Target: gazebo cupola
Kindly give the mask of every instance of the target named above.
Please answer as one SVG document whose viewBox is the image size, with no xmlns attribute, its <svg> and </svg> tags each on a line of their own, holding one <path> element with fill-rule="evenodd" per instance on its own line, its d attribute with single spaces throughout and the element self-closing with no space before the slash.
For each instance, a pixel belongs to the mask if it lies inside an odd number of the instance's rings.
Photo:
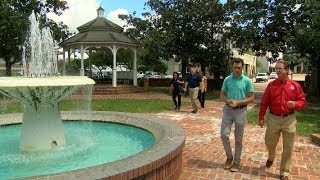
<svg viewBox="0 0 320 180">
<path fill-rule="evenodd" d="M 100 4 L 100 6 L 97 10 L 97 17 L 104 17 L 104 10 L 101 6 Z"/>
</svg>

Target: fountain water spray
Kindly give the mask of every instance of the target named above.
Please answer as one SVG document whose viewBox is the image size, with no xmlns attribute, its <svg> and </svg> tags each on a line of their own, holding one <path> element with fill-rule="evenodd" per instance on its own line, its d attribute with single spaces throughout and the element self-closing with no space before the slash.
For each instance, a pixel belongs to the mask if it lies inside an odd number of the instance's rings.
<svg viewBox="0 0 320 180">
<path fill-rule="evenodd" d="M 38 77 L 57 76 L 58 74 L 57 62 L 55 52 L 55 44 L 52 37 L 50 30 L 47 26 L 41 30 L 39 28 L 39 20 L 38 22 L 34 13 L 33 12 L 29 18 L 31 24 L 30 29 L 29 40 L 27 43 L 30 48 L 30 61 L 22 64 L 27 65 L 23 68 L 26 70 L 25 76 Z"/>
</svg>

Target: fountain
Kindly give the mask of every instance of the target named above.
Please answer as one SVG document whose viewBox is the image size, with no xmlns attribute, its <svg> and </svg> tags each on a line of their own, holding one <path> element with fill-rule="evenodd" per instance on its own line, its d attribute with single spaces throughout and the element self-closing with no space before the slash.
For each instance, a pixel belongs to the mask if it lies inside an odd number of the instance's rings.
<svg viewBox="0 0 320 180">
<path fill-rule="evenodd" d="M 38 22 L 34 14 L 30 15 L 31 26 L 29 42 L 31 47 L 31 53 L 26 55 L 31 59 L 24 59 L 24 77 L 4 77 L 0 78 L 0 92 L 6 96 L 14 99 L 23 105 L 23 114 L 0 115 L 0 135 L 6 135 L 7 130 L 3 128 L 21 124 L 19 150 L 13 149 L 16 145 L 11 145 L 0 157 L 0 175 L 7 174 L 10 170 L 15 172 L 12 174 L 19 174 L 20 169 L 27 171 L 36 171 L 35 167 L 44 166 L 44 171 L 29 174 L 15 175 L 4 176 L 8 178 L 23 178 L 28 177 L 42 179 L 99 179 L 107 177 L 111 179 L 127 179 L 140 178 L 147 179 L 158 176 L 177 179 L 180 173 L 182 166 L 182 150 L 185 140 L 184 132 L 180 127 L 173 123 L 159 118 L 151 118 L 127 113 L 107 112 L 85 112 L 60 112 L 58 103 L 71 94 L 83 87 L 91 87 L 96 83 L 89 78 L 82 76 L 58 76 L 57 65 L 54 53 L 54 44 L 49 29 L 38 30 Z M 143 130 L 149 138 L 136 141 L 140 143 L 144 141 L 153 147 L 141 145 L 144 147 L 138 149 L 132 154 L 121 155 L 122 158 L 110 161 L 101 162 L 101 158 L 96 154 L 104 154 L 106 150 L 99 152 L 92 152 L 91 150 L 100 149 L 91 146 L 90 140 L 85 141 L 81 140 L 80 145 L 76 145 L 74 150 L 69 154 L 85 154 L 79 158 L 75 159 L 66 155 L 71 145 L 67 142 L 70 135 L 66 137 L 63 120 L 72 122 L 87 121 L 92 123 L 99 128 L 109 123 L 114 123 L 140 129 L 139 131 Z M 95 132 L 83 132 L 76 139 L 90 138 L 95 140 L 98 135 L 97 130 L 91 130 Z M 71 164 L 68 160 L 75 161 L 76 166 L 69 169 L 60 170 L 58 166 L 64 166 L 60 161 L 64 160 L 66 164 Z M 97 153 L 93 155 L 98 162 L 93 163 L 90 161 L 87 165 L 77 166 L 85 162 L 81 157 L 91 159 L 90 153 Z M 129 138 L 124 140 L 125 144 L 134 141 L 131 136 L 135 136 L 134 134 L 119 135 Z M 15 159 L 22 156 L 22 166 L 15 166 Z M 13 163 L 3 167 L 8 160 Z M 60 155 L 57 156 L 53 153 L 61 151 Z M 97 122 L 103 122 L 104 125 L 96 125 Z M 5 141 L 6 145 L 12 143 L 11 141 Z M 39 158 L 40 155 L 40 160 L 33 161 L 33 158 Z M 155 137 L 155 143 L 152 143 L 152 137 Z M 98 139 L 105 139 L 106 134 Z M 10 158 L 6 157 L 6 153 L 10 154 Z M 135 130 L 129 129 L 127 133 Z M 134 144 L 131 146 L 142 146 Z M 153 136 L 148 136 L 150 132 Z M 92 149 L 88 152 L 85 150 Z M 13 134 L 9 131 L 9 135 Z M 0 142 L 0 146 L 4 147 Z M 49 158 L 46 156 L 54 156 Z"/>
<path fill-rule="evenodd" d="M 58 103 L 66 97 L 74 92 L 81 87 L 86 86 L 92 86 L 96 83 L 91 79 L 84 76 L 58 77 L 57 62 L 55 58 L 54 45 L 50 31 L 47 27 L 41 31 L 39 29 L 39 24 L 34 13 L 30 17 L 31 26 L 29 42 L 31 53 L 29 62 L 23 62 L 24 66 L 24 77 L 14 78 L 0 78 L 0 92 L 7 96 L 15 99 L 23 104 L 24 108 L 23 117 L 23 121 L 21 130 L 20 149 L 24 151 L 30 151 L 47 150 L 53 148 L 53 146 L 63 146 L 65 143 L 65 138 L 60 111 L 58 108 Z"/>
</svg>

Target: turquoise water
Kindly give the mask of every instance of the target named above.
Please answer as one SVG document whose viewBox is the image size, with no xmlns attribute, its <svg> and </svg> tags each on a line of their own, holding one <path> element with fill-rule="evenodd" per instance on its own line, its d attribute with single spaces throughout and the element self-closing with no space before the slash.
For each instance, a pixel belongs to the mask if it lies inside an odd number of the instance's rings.
<svg viewBox="0 0 320 180">
<path fill-rule="evenodd" d="M 66 137 L 66 146 L 59 149 L 47 152 L 29 153 L 25 153 L 19 152 L 20 125 L 0 126 L 0 179 L 10 179 L 57 173 L 69 171 L 98 165 L 128 157 L 138 153 L 154 145 L 155 139 L 151 133 L 142 129 L 114 123 L 71 121 L 66 121 L 64 125 Z"/>
</svg>

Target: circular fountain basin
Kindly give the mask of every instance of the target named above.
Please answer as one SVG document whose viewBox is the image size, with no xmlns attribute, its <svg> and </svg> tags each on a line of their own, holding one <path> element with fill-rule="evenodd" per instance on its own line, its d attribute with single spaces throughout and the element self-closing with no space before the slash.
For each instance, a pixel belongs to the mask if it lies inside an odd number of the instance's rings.
<svg viewBox="0 0 320 180">
<path fill-rule="evenodd" d="M 70 121 L 76 121 L 81 120 L 116 123 L 138 127 L 143 129 L 152 133 L 156 140 L 153 146 L 135 155 L 119 160 L 112 162 L 100 164 L 93 166 L 76 170 L 60 173 L 30 177 L 30 179 L 99 179 L 105 178 L 114 179 L 131 179 L 136 178 L 149 179 L 154 177 L 158 177 L 161 179 L 169 178 L 178 179 L 182 168 L 182 151 L 185 141 L 185 137 L 183 129 L 177 125 L 169 121 L 163 119 L 143 116 L 135 114 L 112 112 L 94 112 L 90 113 L 76 112 L 62 112 L 62 119 Z M 9 124 L 21 123 L 22 119 L 22 115 L 20 114 L 0 115 L 0 124 L 4 125 Z"/>
</svg>

